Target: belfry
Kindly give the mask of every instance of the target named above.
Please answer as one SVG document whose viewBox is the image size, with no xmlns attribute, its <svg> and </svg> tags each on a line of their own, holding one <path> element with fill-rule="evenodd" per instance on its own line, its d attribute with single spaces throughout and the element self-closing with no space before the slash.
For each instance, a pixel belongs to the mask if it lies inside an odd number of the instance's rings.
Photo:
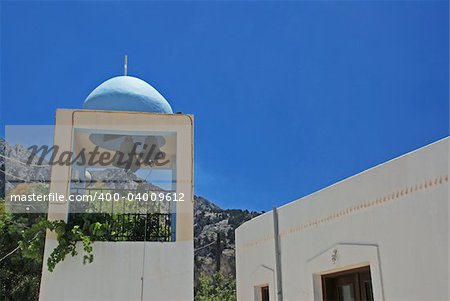
<svg viewBox="0 0 450 301">
<path fill-rule="evenodd" d="M 40 300 L 185 300 L 193 297 L 193 116 L 185 114 L 173 114 L 172 107 L 156 89 L 141 79 L 127 75 L 127 66 L 124 75 L 112 78 L 102 83 L 90 93 L 84 102 L 83 109 L 57 109 L 53 142 L 61 151 L 89 154 L 94 157 L 87 160 L 79 160 L 70 164 L 52 164 L 50 191 L 65 196 L 66 202 L 49 202 L 48 220 L 64 220 L 67 224 L 89 230 L 96 222 L 104 227 L 102 239 L 93 243 L 93 263 L 83 264 L 83 250 L 80 242 L 79 255 L 67 258 L 58 264 L 53 271 L 49 271 L 46 264 L 43 265 L 40 295 Z M 44 260 L 48 258 L 59 242 L 55 232 L 47 232 Z"/>
</svg>

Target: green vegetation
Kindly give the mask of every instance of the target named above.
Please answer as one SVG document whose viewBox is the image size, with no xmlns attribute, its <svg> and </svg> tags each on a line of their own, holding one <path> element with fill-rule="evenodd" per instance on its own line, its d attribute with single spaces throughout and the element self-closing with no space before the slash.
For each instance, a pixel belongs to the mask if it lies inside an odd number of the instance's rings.
<svg viewBox="0 0 450 301">
<path fill-rule="evenodd" d="M 24 239 L 25 233 L 39 217 L 34 214 L 26 215 L 12 215 L 5 212 L 4 200 L 0 200 L 0 300 L 37 300 L 38 298 L 41 273 L 41 265 L 43 249 L 43 240 L 41 246 L 35 243 L 33 247 L 38 249 L 34 259 L 25 257 L 19 245 Z M 33 241 L 35 242 L 39 241 L 37 237 Z"/>
<path fill-rule="evenodd" d="M 230 276 L 226 276 L 219 272 L 216 272 L 211 278 L 205 275 L 202 275 L 199 280 L 199 285 L 197 291 L 195 295 L 195 301 L 236 301 L 236 284 L 234 279 Z"/>
<path fill-rule="evenodd" d="M 92 249 L 92 240 L 105 240 L 107 225 L 91 221 L 87 213 L 78 225 L 69 225 L 62 221 L 48 221 L 46 214 L 38 213 L 10 214 L 10 210 L 6 210 L 6 204 L 4 199 L 0 199 L 0 300 L 38 300 L 46 230 L 55 231 L 59 245 L 52 252 L 47 261 L 48 270 L 53 271 L 57 263 L 65 259 L 67 255 L 75 256 L 77 254 L 76 243 L 81 240 L 84 252 L 84 262 L 92 262 L 93 258 Z M 48 186 L 34 183 L 30 184 L 21 183 L 14 190 L 14 194 L 48 194 Z M 33 212 L 43 212 L 42 208 L 31 208 Z M 41 206 L 42 202 L 36 205 Z"/>
<path fill-rule="evenodd" d="M 77 255 L 76 243 L 82 242 L 84 253 L 84 262 L 89 263 L 93 261 L 92 242 L 96 240 L 106 240 L 108 233 L 108 225 L 97 222 L 91 222 L 91 214 L 85 214 L 82 225 L 69 225 L 62 221 L 48 221 L 45 214 L 10 214 L 5 211 L 5 202 L 1 199 L 0 207 L 0 300 L 37 300 L 39 289 L 41 273 L 46 230 L 54 231 L 57 236 L 58 245 L 52 252 L 47 261 L 48 271 L 53 271 L 56 265 L 69 255 L 73 256 Z"/>
</svg>

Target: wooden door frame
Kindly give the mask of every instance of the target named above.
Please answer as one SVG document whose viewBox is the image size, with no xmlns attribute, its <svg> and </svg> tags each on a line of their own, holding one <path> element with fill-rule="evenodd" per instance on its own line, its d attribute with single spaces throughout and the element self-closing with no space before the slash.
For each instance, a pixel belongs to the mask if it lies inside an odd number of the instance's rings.
<svg viewBox="0 0 450 301">
<path fill-rule="evenodd" d="M 335 279 L 340 280 L 337 278 L 347 276 L 353 278 L 351 283 L 355 283 L 355 300 L 362 300 L 362 295 L 366 293 L 365 288 L 360 280 L 360 275 L 363 273 L 370 273 L 370 267 L 368 264 L 367 266 L 356 268 L 341 271 L 332 273 L 326 274 L 321 275 L 322 279 L 322 292 L 324 300 L 328 299 L 327 286 L 327 280 Z M 337 287 L 340 284 L 336 284 Z"/>
</svg>

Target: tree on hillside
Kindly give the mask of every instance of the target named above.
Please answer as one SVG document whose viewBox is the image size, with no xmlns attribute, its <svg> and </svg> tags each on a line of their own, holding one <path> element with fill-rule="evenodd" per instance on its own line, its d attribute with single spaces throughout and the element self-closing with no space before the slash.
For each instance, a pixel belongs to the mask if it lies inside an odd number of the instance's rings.
<svg viewBox="0 0 450 301">
<path fill-rule="evenodd" d="M 199 285 L 197 291 L 195 295 L 195 301 L 236 301 L 236 284 L 234 279 L 230 276 L 226 276 L 219 272 L 216 272 L 211 278 L 205 275 L 202 275 L 199 280 Z"/>
</svg>

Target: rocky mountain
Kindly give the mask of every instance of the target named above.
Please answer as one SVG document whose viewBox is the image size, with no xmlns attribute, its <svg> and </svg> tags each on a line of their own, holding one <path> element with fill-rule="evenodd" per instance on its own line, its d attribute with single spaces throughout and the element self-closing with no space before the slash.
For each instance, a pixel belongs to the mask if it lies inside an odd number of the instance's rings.
<svg viewBox="0 0 450 301">
<path fill-rule="evenodd" d="M 194 196 L 194 244 L 195 252 L 194 259 L 196 284 L 201 274 L 210 275 L 217 271 L 234 276 L 235 272 L 235 241 L 234 230 L 244 222 L 260 214 L 261 213 L 237 209 L 223 209 L 201 196 Z M 0 138 L 0 197 L 4 197 L 5 193 L 22 182 L 37 181 L 44 183 L 50 181 L 50 168 L 45 160 L 40 167 L 36 158 L 31 165 L 26 165 L 29 155 L 29 151 L 21 145 L 11 145 Z M 103 181 L 107 179 L 121 179 L 126 183 L 126 189 L 133 189 L 145 182 L 134 174 L 118 169 L 113 170 L 94 172 L 92 176 L 92 181 Z M 151 187 L 157 186 L 145 183 Z M 7 158 L 5 165 L 5 154 Z"/>
<path fill-rule="evenodd" d="M 0 196 L 4 196 L 5 190 L 8 191 L 14 188 L 17 184 L 25 182 L 36 181 L 46 183 L 50 181 L 50 168 L 45 160 L 41 163 L 44 165 L 38 165 L 38 158 L 34 158 L 28 165 L 27 161 L 30 156 L 30 151 L 21 145 L 11 145 L 2 139 L 0 137 Z M 5 155 L 8 158 L 5 162 Z"/>
<path fill-rule="evenodd" d="M 225 274 L 235 275 L 235 241 L 234 230 L 243 223 L 261 214 L 257 212 L 249 212 L 248 210 L 232 209 L 222 209 L 213 203 L 204 198 L 199 196 L 195 196 L 194 215 L 194 238 L 195 252 L 194 256 L 195 272 L 195 279 L 197 284 L 198 277 L 203 274 L 211 275 L 218 270 Z"/>
</svg>

